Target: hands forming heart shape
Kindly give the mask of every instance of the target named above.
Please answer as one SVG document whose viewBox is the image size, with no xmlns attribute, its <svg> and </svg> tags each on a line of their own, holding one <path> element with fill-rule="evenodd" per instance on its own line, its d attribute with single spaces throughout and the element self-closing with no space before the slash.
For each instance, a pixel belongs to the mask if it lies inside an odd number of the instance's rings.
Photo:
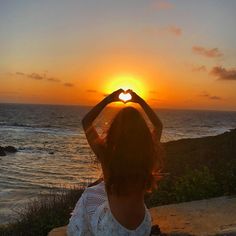
<svg viewBox="0 0 236 236">
<path fill-rule="evenodd" d="M 137 103 L 138 103 L 141 98 L 134 92 L 130 89 L 126 90 L 126 91 L 120 88 L 120 89 L 117 90 L 110 94 L 105 98 L 107 103 L 117 102 L 120 101 L 124 103 L 130 102 Z"/>
<path fill-rule="evenodd" d="M 119 99 L 125 103 L 131 100 L 132 98 L 131 94 L 128 92 L 123 92 L 119 94 Z"/>
</svg>

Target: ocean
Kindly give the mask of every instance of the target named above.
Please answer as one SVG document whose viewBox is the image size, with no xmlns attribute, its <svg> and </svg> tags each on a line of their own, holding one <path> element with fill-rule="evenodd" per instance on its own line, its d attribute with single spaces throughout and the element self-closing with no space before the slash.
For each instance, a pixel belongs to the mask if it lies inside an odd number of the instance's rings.
<svg viewBox="0 0 236 236">
<path fill-rule="evenodd" d="M 14 146 L 18 149 L 17 153 L 0 157 L 0 224 L 9 222 L 15 210 L 23 206 L 32 198 L 36 197 L 39 193 L 46 194 L 52 188 L 69 188 L 77 184 L 86 184 L 96 179 L 102 174 L 99 166 L 95 161 L 95 157 L 88 144 L 83 130 L 81 126 L 81 119 L 92 107 L 75 106 L 43 105 L 0 104 L 0 146 L 5 146 L 9 145 Z M 210 111 L 176 110 L 161 109 L 156 111 L 163 123 L 164 127 L 161 141 L 164 142 L 186 138 L 192 138 L 219 134 L 234 128 L 236 128 L 236 112 Z M 101 135 L 104 135 L 113 117 L 120 108 L 115 108 L 107 107 L 96 120 L 95 125 Z"/>
</svg>

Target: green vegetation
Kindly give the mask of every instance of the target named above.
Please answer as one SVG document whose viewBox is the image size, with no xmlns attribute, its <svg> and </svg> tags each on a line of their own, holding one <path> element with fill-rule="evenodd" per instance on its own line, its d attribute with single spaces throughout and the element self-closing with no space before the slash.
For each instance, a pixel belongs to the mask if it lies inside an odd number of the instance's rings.
<svg viewBox="0 0 236 236">
<path fill-rule="evenodd" d="M 226 195 L 231 195 L 236 194 L 236 130 L 231 131 L 218 136 L 194 139 L 181 140 L 164 144 L 166 153 L 165 162 L 165 172 L 169 174 L 165 176 L 158 182 L 158 189 L 146 196 L 146 203 L 148 207 L 180 202 L 196 200 Z M 0 227 L 0 235 L 9 235 L 40 236 L 46 235 L 53 228 L 68 224 L 71 212 L 82 193 L 84 189 L 83 187 L 77 187 L 73 189 L 61 191 L 52 190 L 51 194 L 45 196 L 41 196 L 36 200 L 32 201 L 25 209 L 19 213 L 18 220 L 14 223 Z"/>
<path fill-rule="evenodd" d="M 149 207 L 173 203 L 183 202 L 203 199 L 226 195 L 232 195 L 236 193 L 236 171 L 234 171 L 234 174 L 230 175 L 230 171 L 225 168 L 225 172 L 219 172 L 219 176 L 212 171 L 210 171 L 208 167 L 205 166 L 199 169 L 188 169 L 183 175 L 179 176 L 169 176 L 165 177 L 159 182 L 158 187 L 154 192 L 146 197 L 146 202 Z M 236 166 L 234 164 L 234 169 Z"/>
<path fill-rule="evenodd" d="M 69 190 L 51 190 L 50 194 L 46 195 L 41 195 L 36 199 L 31 201 L 25 208 L 18 212 L 18 216 L 15 222 L 0 227 L 0 236 L 40 236 L 47 235 L 48 232 L 55 227 L 57 227 L 68 224 L 68 220 L 73 209 L 76 203 L 85 189 L 81 186 L 79 186 Z"/>
</svg>

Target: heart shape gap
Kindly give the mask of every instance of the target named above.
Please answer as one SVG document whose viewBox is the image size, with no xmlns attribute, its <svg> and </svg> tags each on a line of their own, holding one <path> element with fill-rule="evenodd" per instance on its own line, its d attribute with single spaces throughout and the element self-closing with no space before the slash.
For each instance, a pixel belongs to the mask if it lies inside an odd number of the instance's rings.
<svg viewBox="0 0 236 236">
<path fill-rule="evenodd" d="M 119 99 L 123 101 L 124 102 L 126 102 L 132 99 L 132 97 L 130 93 L 123 92 L 119 94 Z"/>
</svg>

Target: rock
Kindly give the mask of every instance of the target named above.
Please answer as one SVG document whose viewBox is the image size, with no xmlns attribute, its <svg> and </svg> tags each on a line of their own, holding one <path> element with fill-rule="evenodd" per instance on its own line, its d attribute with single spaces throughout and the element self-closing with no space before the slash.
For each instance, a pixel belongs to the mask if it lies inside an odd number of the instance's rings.
<svg viewBox="0 0 236 236">
<path fill-rule="evenodd" d="M 52 155 L 55 153 L 52 151 L 50 151 L 49 154 Z"/>
<path fill-rule="evenodd" d="M 161 235 L 161 231 L 159 225 L 153 225 L 151 229 L 151 235 L 158 235 L 156 236 Z"/>
<path fill-rule="evenodd" d="M 11 146 L 7 146 L 3 148 L 5 152 L 14 153 L 18 152 L 17 151 L 17 149 L 15 147 Z"/>
<path fill-rule="evenodd" d="M 0 156 L 6 156 L 6 154 L 3 147 L 0 146 Z"/>
</svg>

